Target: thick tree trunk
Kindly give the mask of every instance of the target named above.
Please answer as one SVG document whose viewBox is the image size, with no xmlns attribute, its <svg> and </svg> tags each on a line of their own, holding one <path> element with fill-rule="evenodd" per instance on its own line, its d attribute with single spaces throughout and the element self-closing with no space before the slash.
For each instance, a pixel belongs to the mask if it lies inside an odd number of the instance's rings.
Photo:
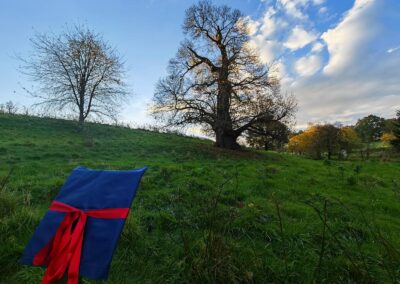
<svg viewBox="0 0 400 284">
<path fill-rule="evenodd" d="M 85 104 L 84 90 L 82 91 L 83 86 L 81 89 L 79 93 L 79 102 L 78 106 L 79 110 L 79 116 L 78 125 L 79 129 L 82 129 L 83 127 L 84 122 L 85 118 L 84 112 Z"/>
<path fill-rule="evenodd" d="M 80 113 L 79 117 L 78 124 L 79 129 L 82 129 L 83 127 L 84 121 L 85 119 L 83 113 Z"/>
<path fill-rule="evenodd" d="M 228 134 L 223 131 L 217 131 L 216 136 L 216 141 L 215 145 L 218 147 L 229 149 L 239 149 L 240 147 L 240 146 L 237 142 L 237 137 L 236 137 L 233 135 Z"/>
<path fill-rule="evenodd" d="M 228 77 L 227 59 L 226 55 L 223 51 L 222 54 L 223 67 L 219 71 L 218 91 L 217 104 L 217 120 L 214 129 L 216 136 L 216 146 L 219 147 L 229 149 L 236 149 L 240 148 L 239 144 L 236 141 L 237 137 L 233 130 L 232 121 L 230 113 L 230 100 L 232 88 L 229 82 Z"/>
</svg>

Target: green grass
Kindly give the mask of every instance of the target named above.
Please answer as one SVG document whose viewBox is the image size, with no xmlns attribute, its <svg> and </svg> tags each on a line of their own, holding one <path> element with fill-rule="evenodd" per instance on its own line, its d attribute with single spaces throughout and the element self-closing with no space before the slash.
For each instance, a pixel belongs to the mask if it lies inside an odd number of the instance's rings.
<svg viewBox="0 0 400 284">
<path fill-rule="evenodd" d="M 44 269 L 22 266 L 17 263 L 24 247 L 38 223 L 72 169 L 78 165 L 101 169 L 127 169 L 149 165 L 149 170 L 144 177 L 117 248 L 107 283 L 226 283 L 233 282 L 256 283 L 307 283 L 314 282 L 337 283 L 373 283 L 398 282 L 400 278 L 400 163 L 384 161 L 317 161 L 282 153 L 255 151 L 237 152 L 215 149 L 210 141 L 176 135 L 129 129 L 89 123 L 83 132 L 77 132 L 73 121 L 16 116 L 0 115 L 0 183 L 13 170 L 4 188 L 0 190 L 0 283 L 39 283 Z"/>
</svg>

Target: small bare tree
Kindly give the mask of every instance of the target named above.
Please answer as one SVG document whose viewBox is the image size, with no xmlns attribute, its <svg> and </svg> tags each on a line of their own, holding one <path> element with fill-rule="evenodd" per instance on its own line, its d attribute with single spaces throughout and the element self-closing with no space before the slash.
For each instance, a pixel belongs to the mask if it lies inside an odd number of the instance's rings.
<svg viewBox="0 0 400 284">
<path fill-rule="evenodd" d="M 5 103 L 5 108 L 8 114 L 16 114 L 18 110 L 18 108 L 17 104 L 10 100 Z"/>
<path fill-rule="evenodd" d="M 40 100 L 39 104 L 46 106 L 49 110 L 64 111 L 72 111 L 78 114 L 79 127 L 82 127 L 85 119 L 92 115 L 114 119 L 119 110 L 122 101 L 128 94 L 123 78 L 125 73 L 123 61 L 114 48 L 104 41 L 102 36 L 83 26 L 75 26 L 59 35 L 49 34 L 37 34 L 31 41 L 34 51 L 28 59 L 20 58 L 23 62 L 21 72 L 27 75 L 41 87 L 35 92 L 29 92 Z"/>
<path fill-rule="evenodd" d="M 250 48 L 248 29 L 241 12 L 225 6 L 215 6 L 209 1 L 202 1 L 187 10 L 183 28 L 187 37 L 182 43 L 175 58 L 170 60 L 167 77 L 161 79 L 157 86 L 154 97 L 154 103 L 151 110 L 155 117 L 167 122 L 167 125 L 176 126 L 191 124 L 202 125 L 206 130 L 214 132 L 217 147 L 234 149 L 239 147 L 236 139 L 257 122 L 269 120 L 277 121 L 294 113 L 296 103 L 292 97 L 282 95 L 279 90 L 279 81 L 272 75 L 269 67 L 262 64 L 256 51 Z"/>
</svg>

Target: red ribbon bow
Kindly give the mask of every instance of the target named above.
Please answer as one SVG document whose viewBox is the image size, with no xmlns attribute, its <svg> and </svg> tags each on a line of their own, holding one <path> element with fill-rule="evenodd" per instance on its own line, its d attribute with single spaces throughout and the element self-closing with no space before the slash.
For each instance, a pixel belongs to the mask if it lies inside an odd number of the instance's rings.
<svg viewBox="0 0 400 284">
<path fill-rule="evenodd" d="M 51 241 L 41 250 L 36 254 L 33 260 L 33 265 L 47 265 L 47 269 L 42 280 L 42 284 L 50 284 L 62 278 L 68 268 L 68 284 L 77 284 L 78 280 L 83 238 L 87 217 L 114 219 L 117 218 L 126 218 L 129 212 L 129 208 L 114 208 L 94 210 L 86 210 L 84 211 L 61 202 L 53 201 L 49 210 L 67 213 L 60 225 Z"/>
</svg>

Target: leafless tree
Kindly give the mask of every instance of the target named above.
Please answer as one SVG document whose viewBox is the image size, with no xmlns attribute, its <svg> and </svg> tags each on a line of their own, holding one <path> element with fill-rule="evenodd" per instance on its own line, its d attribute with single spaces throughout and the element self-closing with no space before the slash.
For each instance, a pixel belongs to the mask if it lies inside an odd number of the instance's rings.
<svg viewBox="0 0 400 284">
<path fill-rule="evenodd" d="M 183 27 L 186 38 L 182 43 L 175 58 L 170 60 L 168 70 L 168 76 L 160 80 L 156 88 L 151 111 L 156 118 L 167 122 L 166 125 L 177 126 L 192 124 L 198 124 L 215 133 L 216 146 L 226 148 L 234 149 L 238 148 L 237 138 L 252 125 L 262 120 L 279 120 L 293 113 L 296 105 L 293 97 L 282 95 L 279 90 L 279 80 L 272 76 L 269 66 L 261 64 L 258 53 L 250 47 L 247 25 L 240 11 L 232 9 L 226 6 L 214 6 L 210 1 L 202 1 L 187 10 Z"/>
<path fill-rule="evenodd" d="M 22 114 L 26 116 L 29 116 L 30 114 L 30 107 L 26 106 L 23 106 L 22 109 Z"/>
<path fill-rule="evenodd" d="M 18 108 L 17 104 L 10 100 L 5 103 L 5 108 L 8 114 L 16 114 L 18 110 Z"/>
<path fill-rule="evenodd" d="M 38 91 L 29 93 L 40 99 L 40 104 L 51 110 L 73 112 L 78 114 L 79 126 L 83 126 L 85 119 L 91 116 L 96 116 L 114 118 L 118 111 L 122 101 L 128 94 L 124 78 L 125 73 L 123 61 L 114 48 L 104 41 L 101 35 L 96 33 L 84 26 L 76 26 L 58 35 L 52 34 L 37 34 L 31 40 L 33 47 L 33 54 L 27 59 L 21 58 L 23 64 L 20 69 L 22 73 L 26 74 L 40 86 Z"/>
</svg>

